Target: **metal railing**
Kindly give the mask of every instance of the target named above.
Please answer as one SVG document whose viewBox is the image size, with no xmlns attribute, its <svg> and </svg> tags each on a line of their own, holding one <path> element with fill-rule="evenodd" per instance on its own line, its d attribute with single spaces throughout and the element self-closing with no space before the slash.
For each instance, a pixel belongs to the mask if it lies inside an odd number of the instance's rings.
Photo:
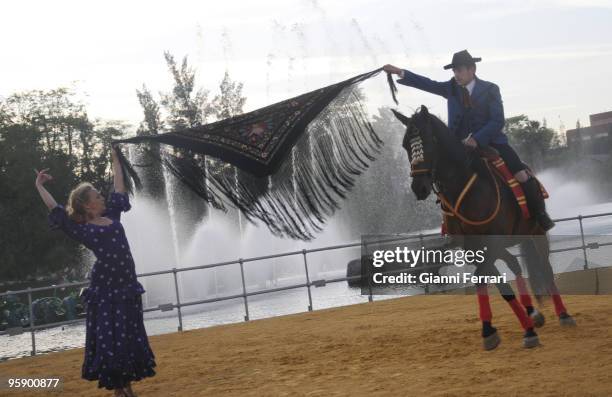
<svg viewBox="0 0 612 397">
<path fill-rule="evenodd" d="M 343 244 L 311 249 L 307 249 L 263 256 L 239 259 L 197 266 L 142 273 L 137 277 L 148 277 L 169 274 L 173 275 L 176 299 L 176 303 L 160 304 L 156 307 L 146 308 L 142 312 L 151 312 L 156 311 L 165 312 L 177 309 L 178 332 L 183 330 L 183 316 L 181 308 L 191 306 L 242 298 L 244 307 L 244 321 L 250 321 L 248 297 L 306 287 L 308 295 L 308 311 L 313 311 L 312 287 L 318 288 L 333 283 L 344 282 L 360 279 L 361 275 L 324 279 L 311 280 L 309 272 L 308 254 L 363 246 L 367 244 L 376 244 L 419 239 L 422 245 L 425 238 L 439 236 L 439 233 L 424 234 L 420 233 L 395 238 Z M 242 287 L 242 293 L 218 297 L 184 302 L 180 302 L 180 292 L 177 273 L 220 267 L 237 264 L 240 268 Z M 302 255 L 306 282 L 291 285 L 248 292 L 246 287 L 244 265 L 250 262 L 286 257 Z M 72 287 L 81 287 L 89 284 L 89 281 L 71 283 L 0 293 L 0 297 L 9 295 L 28 294 L 29 314 L 29 328 L 16 327 L 0 331 L 0 335 L 15 335 L 30 331 L 32 348 L 31 355 L 36 355 L 36 348 L 35 331 L 48 328 L 84 322 L 83 318 L 52 323 L 34 325 L 34 318 L 32 304 L 32 293 L 41 291 Z M 550 249 L 550 253 L 579 250 L 583 250 L 584 270 L 588 269 L 587 249 L 596 249 L 603 246 L 612 245 L 612 243 L 585 243 L 583 219 L 612 216 L 612 212 L 555 219 L 556 223 L 577 220 L 580 228 L 581 245 L 554 250 Z M 373 295 L 371 289 L 367 300 L 373 303 Z"/>
</svg>

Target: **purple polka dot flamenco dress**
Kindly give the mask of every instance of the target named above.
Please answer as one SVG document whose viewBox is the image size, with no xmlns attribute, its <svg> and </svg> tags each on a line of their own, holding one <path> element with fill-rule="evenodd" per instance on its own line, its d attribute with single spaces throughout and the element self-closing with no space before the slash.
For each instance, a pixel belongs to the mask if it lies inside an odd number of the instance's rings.
<svg viewBox="0 0 612 397">
<path fill-rule="evenodd" d="M 136 381 L 155 375 L 155 357 L 150 347 L 144 325 L 141 295 L 145 292 L 143 287 L 137 280 L 134 263 L 124 229 L 120 221 L 121 212 L 131 209 L 127 193 L 112 192 L 103 215 L 111 219 L 112 223 L 108 227 L 86 223 L 76 223 L 69 218 L 63 206 L 59 205 L 52 209 L 49 215 L 49 222 L 52 229 L 61 229 L 70 237 L 80 242 L 93 252 L 97 258 L 91 271 L 90 284 L 82 296 L 87 308 L 85 357 L 82 369 L 82 378 L 93 381 L 98 380 L 98 387 L 110 389 L 125 387 L 129 381 Z"/>
</svg>

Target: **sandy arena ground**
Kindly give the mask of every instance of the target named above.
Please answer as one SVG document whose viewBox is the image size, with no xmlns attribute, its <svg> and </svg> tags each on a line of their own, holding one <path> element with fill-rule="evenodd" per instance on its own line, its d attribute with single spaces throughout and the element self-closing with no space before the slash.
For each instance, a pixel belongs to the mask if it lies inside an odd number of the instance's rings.
<svg viewBox="0 0 612 397">
<path fill-rule="evenodd" d="M 577 320 L 578 328 L 561 328 L 553 315 L 552 304 L 543 309 L 548 322 L 539 332 L 542 346 L 528 351 L 521 347 L 522 332 L 511 310 L 498 295 L 492 300 L 494 320 L 503 342 L 495 351 L 486 352 L 481 349 L 480 329 L 475 296 L 422 296 L 396 299 L 172 334 L 150 337 L 157 360 L 157 376 L 135 383 L 134 390 L 140 396 L 387 396 L 612 396 L 612 296 L 566 296 L 566 304 Z M 79 379 L 83 349 L 68 351 L 0 363 L 0 376 L 62 376 L 65 382 L 63 396 L 111 396 L 111 392 L 95 388 L 97 383 Z M 43 395 L 52 393 L 20 393 L 0 391 L 3 396 Z"/>
</svg>

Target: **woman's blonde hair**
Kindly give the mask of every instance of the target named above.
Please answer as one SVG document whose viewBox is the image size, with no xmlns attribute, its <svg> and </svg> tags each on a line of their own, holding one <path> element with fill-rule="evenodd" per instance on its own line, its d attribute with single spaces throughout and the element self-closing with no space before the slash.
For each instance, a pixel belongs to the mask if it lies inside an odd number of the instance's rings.
<svg viewBox="0 0 612 397">
<path fill-rule="evenodd" d="M 89 200 L 89 192 L 95 190 L 94 186 L 88 182 L 82 182 L 71 191 L 68 199 L 67 208 L 68 217 L 78 223 L 84 223 L 88 221 L 87 214 L 85 207 Z"/>
</svg>

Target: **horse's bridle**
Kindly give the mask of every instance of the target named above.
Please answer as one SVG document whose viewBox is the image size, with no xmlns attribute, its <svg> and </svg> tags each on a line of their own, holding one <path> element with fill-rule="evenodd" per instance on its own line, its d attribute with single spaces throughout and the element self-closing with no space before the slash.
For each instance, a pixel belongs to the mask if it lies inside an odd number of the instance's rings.
<svg viewBox="0 0 612 397">
<path fill-rule="evenodd" d="M 489 223 L 496 217 L 500 210 L 501 196 L 499 184 L 487 161 L 486 166 L 495 184 L 497 201 L 495 209 L 492 214 L 485 219 L 478 221 L 474 221 L 466 218 L 458 212 L 463 200 L 477 178 L 476 172 L 468 180 L 461 192 L 455 205 L 452 205 L 437 186 L 439 184 L 435 177 L 435 173 L 437 158 L 434 158 L 434 162 L 430 168 L 415 168 L 420 163 L 425 163 L 424 153 L 422 143 L 422 138 L 419 130 L 415 125 L 414 128 L 417 133 L 416 137 L 410 139 L 411 159 L 411 167 L 410 176 L 427 175 L 431 175 L 431 186 L 438 199 L 442 204 L 442 211 L 445 216 L 455 216 L 463 222 L 473 226 L 477 226 Z"/>
<path fill-rule="evenodd" d="M 415 169 L 411 167 L 410 177 L 422 174 L 430 174 L 432 173 L 430 168 L 423 168 Z"/>
<path fill-rule="evenodd" d="M 416 164 L 425 163 L 423 144 L 421 135 L 420 131 L 417 127 L 413 125 L 412 128 L 414 128 L 415 136 L 409 140 L 410 146 L 411 161 L 410 164 L 411 168 L 410 175 L 412 177 L 416 175 L 427 174 L 432 175 L 432 170 L 436 166 L 429 168 L 416 168 Z"/>
</svg>

